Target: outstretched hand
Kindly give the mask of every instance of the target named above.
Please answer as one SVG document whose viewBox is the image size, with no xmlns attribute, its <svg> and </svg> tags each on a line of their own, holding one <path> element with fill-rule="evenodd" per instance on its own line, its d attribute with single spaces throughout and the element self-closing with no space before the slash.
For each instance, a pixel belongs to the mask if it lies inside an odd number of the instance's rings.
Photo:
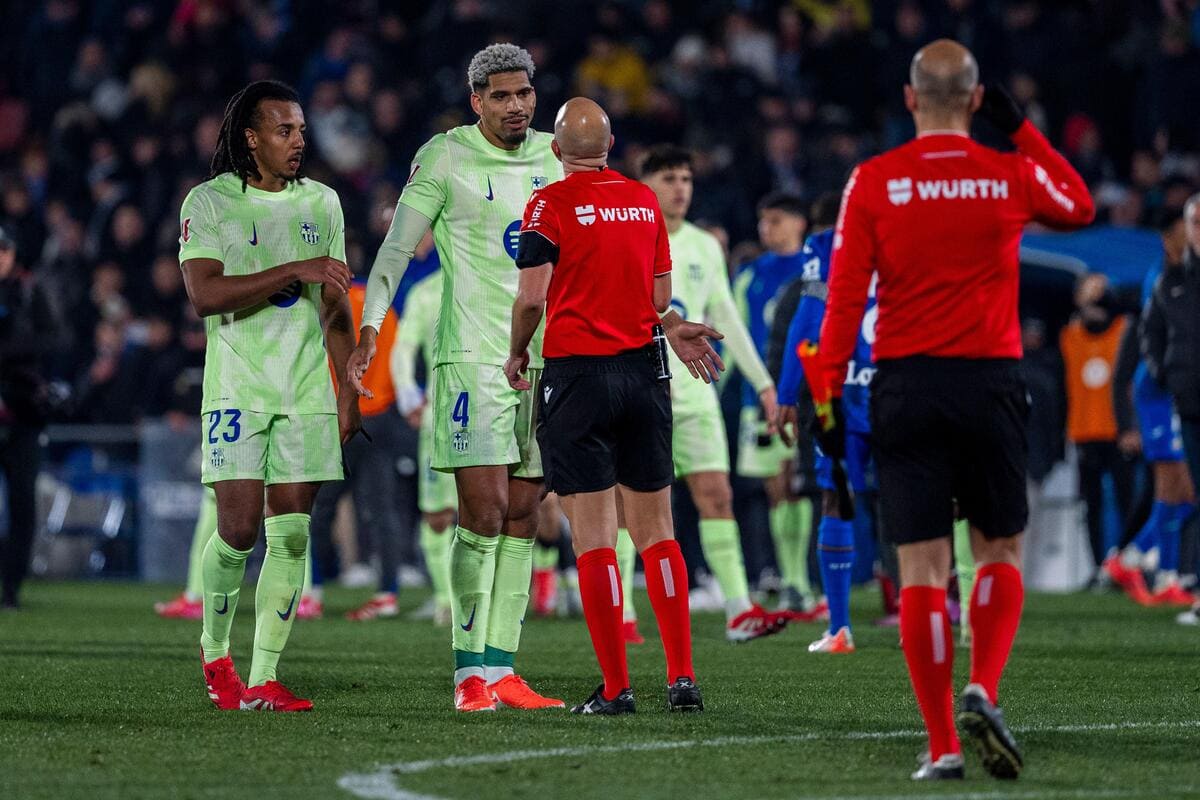
<svg viewBox="0 0 1200 800">
<path fill-rule="evenodd" d="M 720 372 L 725 369 L 723 361 L 712 345 L 710 340 L 720 340 L 724 335 L 707 325 L 696 322 L 681 321 L 667 330 L 667 339 L 674 352 L 687 367 L 693 378 L 701 379 L 707 384 L 718 380 Z"/>
</svg>

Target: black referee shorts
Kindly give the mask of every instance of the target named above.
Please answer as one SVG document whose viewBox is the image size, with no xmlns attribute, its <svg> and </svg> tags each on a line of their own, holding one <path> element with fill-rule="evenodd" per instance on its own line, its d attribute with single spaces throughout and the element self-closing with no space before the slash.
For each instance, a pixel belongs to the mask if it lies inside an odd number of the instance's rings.
<svg viewBox="0 0 1200 800">
<path fill-rule="evenodd" d="M 654 491 L 670 485 L 674 478 L 671 449 L 672 417 L 668 382 L 656 380 L 653 354 L 647 350 L 636 350 L 614 356 L 547 358 L 541 379 L 541 392 L 537 432 L 547 489 L 562 495 L 605 490 L 619 483 L 637 491 Z"/>
<path fill-rule="evenodd" d="M 882 528 L 885 538 L 899 545 L 931 540 L 952 535 L 955 500 L 962 515 L 988 539 L 1011 537 L 1025 530 L 1028 517 L 1026 486 L 1027 449 L 1025 427 L 1030 405 L 1017 360 L 914 357 L 881 361 L 871 387 L 872 444 L 877 469 Z"/>
</svg>

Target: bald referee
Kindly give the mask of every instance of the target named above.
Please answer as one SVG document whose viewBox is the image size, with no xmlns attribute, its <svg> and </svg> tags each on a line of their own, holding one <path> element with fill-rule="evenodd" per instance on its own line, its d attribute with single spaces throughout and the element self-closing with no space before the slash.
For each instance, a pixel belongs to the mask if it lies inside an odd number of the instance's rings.
<svg viewBox="0 0 1200 800">
<path fill-rule="evenodd" d="M 827 310 L 820 337 L 826 390 L 837 396 L 850 358 L 856 342 L 873 273 L 877 273 L 876 372 L 871 391 L 871 419 L 884 533 L 898 545 L 901 592 L 901 637 L 910 677 L 929 737 L 929 749 L 914 780 L 963 778 L 963 762 L 953 717 L 952 668 L 954 649 L 946 607 L 955 499 L 969 522 L 977 571 L 970 609 L 972 637 L 970 682 L 961 694 L 958 721 L 993 777 L 1016 778 L 1023 760 L 997 706 L 999 681 L 1018 628 L 1023 600 L 1021 537 L 1027 521 L 1025 425 L 1029 405 L 1017 365 L 1022 354 L 1018 315 L 1018 249 L 1023 227 L 1032 220 L 1062 230 L 1090 223 L 1095 210 L 1083 180 L 1026 119 L 1004 90 L 979 85 L 976 61 L 966 47 L 941 39 L 918 51 L 912 62 L 904 99 L 916 123 L 917 139 L 861 164 L 848 180 L 834 240 Z M 967 134 L 975 111 L 1012 139 L 1016 153 L 1001 153 L 976 144 Z M 836 459 L 846 453 L 837 399 L 823 408 L 821 448 Z"/>
<path fill-rule="evenodd" d="M 707 339 L 721 335 L 706 326 L 685 322 L 674 311 L 659 322 L 672 297 L 667 227 L 653 190 L 606 167 L 612 139 L 608 117 L 595 102 L 575 97 L 558 110 L 552 149 L 563 165 L 565 179 L 533 193 L 526 208 L 518 247 L 519 287 L 513 309 L 510 354 L 504 370 L 512 387 L 529 391 L 531 383 L 521 376 L 530 360 L 527 348 L 545 310 L 544 359 L 537 430 L 548 490 L 558 493 L 570 521 L 586 621 L 604 680 L 588 700 L 572 708 L 572 713 L 615 715 L 635 712 L 623 635 L 623 600 L 616 552 L 617 518 L 615 487 L 619 485 L 629 532 L 646 565 L 646 582 L 666 654 L 668 710 L 701 711 L 704 704 L 693 671 L 686 567 L 674 535 L 669 493 L 674 475 L 671 451 L 672 425 L 665 343 L 654 339 L 654 328 L 663 323 L 673 348 L 695 377 L 712 380 L 723 366 Z"/>
</svg>

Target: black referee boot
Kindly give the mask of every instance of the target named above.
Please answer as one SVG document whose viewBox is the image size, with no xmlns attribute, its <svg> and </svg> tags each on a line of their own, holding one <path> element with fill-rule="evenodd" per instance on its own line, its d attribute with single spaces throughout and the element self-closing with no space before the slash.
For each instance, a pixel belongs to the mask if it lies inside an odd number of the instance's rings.
<svg viewBox="0 0 1200 800">
<path fill-rule="evenodd" d="M 601 684 L 587 701 L 571 708 L 571 713 L 576 714 L 613 715 L 632 714 L 636 712 L 633 691 L 629 688 L 624 688 L 613 700 L 606 700 L 603 696 L 604 684 Z"/>
<path fill-rule="evenodd" d="M 697 711 L 704 711 L 704 706 L 702 696 L 698 687 L 692 679 L 687 677 L 679 677 L 668 688 L 667 704 L 669 711 L 679 711 L 684 712 Z"/>
<path fill-rule="evenodd" d="M 1002 712 L 990 701 L 982 687 L 976 684 L 969 684 L 963 691 L 960 698 L 960 708 L 957 720 L 979 756 L 985 769 L 994 777 L 1002 779 L 1016 779 L 1024 764 L 1015 739 L 1005 723 Z"/>
</svg>

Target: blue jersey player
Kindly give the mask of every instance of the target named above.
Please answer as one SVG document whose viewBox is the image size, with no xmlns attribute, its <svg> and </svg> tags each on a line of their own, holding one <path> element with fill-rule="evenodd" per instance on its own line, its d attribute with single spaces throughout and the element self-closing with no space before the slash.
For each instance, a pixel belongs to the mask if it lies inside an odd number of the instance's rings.
<svg viewBox="0 0 1200 800">
<path fill-rule="evenodd" d="M 1137 365 L 1133 380 L 1133 402 L 1141 438 L 1142 454 L 1153 470 L 1154 500 L 1149 517 L 1134 539 L 1121 552 L 1106 558 L 1104 569 L 1135 601 L 1145 605 L 1191 605 L 1192 596 L 1179 585 L 1180 534 L 1195 509 L 1195 496 L 1189 472 L 1185 463 L 1180 420 L 1170 394 L 1154 380 L 1144 361 Z M 1182 256 L 1186 241 L 1183 218 L 1179 216 L 1163 229 L 1164 269 L 1182 268 Z M 1141 570 L 1147 553 L 1158 547 L 1158 570 L 1153 592 L 1147 587 Z M 1161 267 L 1149 270 L 1143 285 L 1143 301 L 1148 304 Z"/>
<path fill-rule="evenodd" d="M 841 517 L 834 489 L 833 462 L 817 447 L 817 482 L 823 493 L 823 515 L 818 531 L 818 549 L 820 568 L 829 607 L 830 621 L 829 630 L 808 648 L 810 652 L 838 654 L 854 652 L 849 616 L 849 595 L 854 553 L 854 521 Z M 804 377 L 797 350 L 802 341 L 817 342 L 824 315 L 834 230 L 827 229 L 810 236 L 803 247 L 807 265 L 811 265 L 814 279 L 808 281 L 788 331 L 778 395 L 781 421 L 794 422 L 800 387 Z M 876 315 L 875 284 L 873 280 L 855 350 L 844 379 L 843 407 L 846 427 L 846 467 L 851 486 L 860 496 L 870 488 L 869 409 L 869 386 L 875 371 L 871 353 Z"/>
<path fill-rule="evenodd" d="M 795 613 L 798 619 L 808 620 L 821 611 L 813 594 L 807 568 L 812 519 L 811 501 L 796 496 L 791 487 L 793 449 L 774 435 L 774 419 L 764 419 L 759 410 L 760 400 L 748 383 L 745 388 L 739 425 L 737 471 L 740 476 L 763 479 L 770 507 L 770 526 L 783 586 L 780 610 Z M 776 191 L 764 197 L 758 207 L 758 230 L 761 243 L 767 252 L 741 268 L 733 284 L 734 298 L 760 359 L 766 359 L 777 297 L 786 286 L 801 277 L 804 261 L 802 247 L 807 226 L 806 210 L 801 198 Z"/>
</svg>

